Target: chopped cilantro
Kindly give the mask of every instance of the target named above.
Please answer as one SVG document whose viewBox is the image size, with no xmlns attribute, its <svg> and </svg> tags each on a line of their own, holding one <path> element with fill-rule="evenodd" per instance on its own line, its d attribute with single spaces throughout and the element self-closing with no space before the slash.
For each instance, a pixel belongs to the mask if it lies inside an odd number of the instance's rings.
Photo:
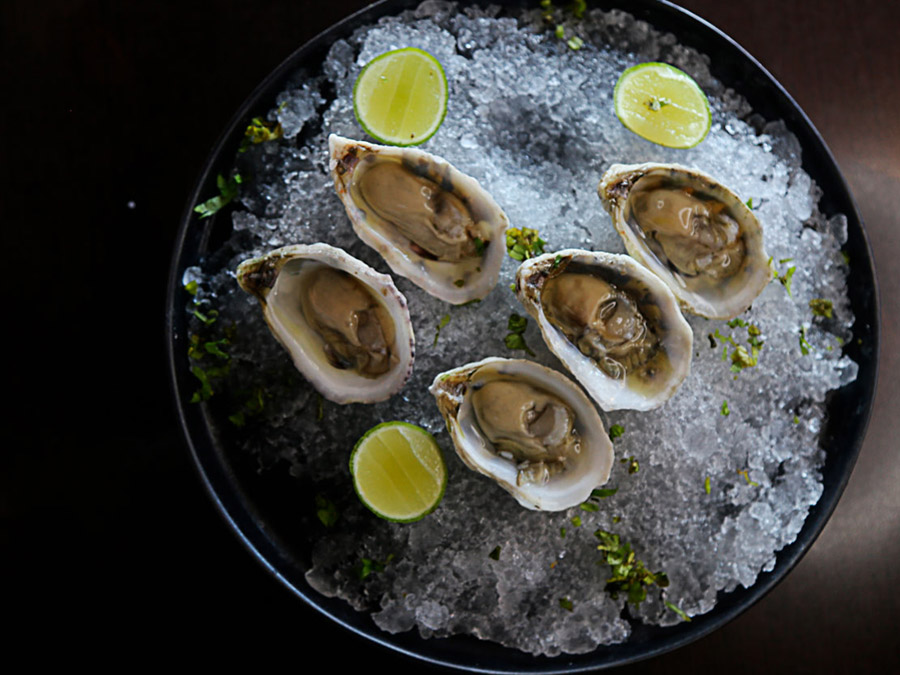
<svg viewBox="0 0 900 675">
<path fill-rule="evenodd" d="M 560 255 L 556 255 L 554 259 L 553 263 L 551 266 L 551 271 L 557 269 L 562 261 L 562 256 Z"/>
<path fill-rule="evenodd" d="M 583 18 L 584 14 L 586 10 L 586 0 L 575 0 L 572 4 L 571 10 L 574 16 L 579 19 Z"/>
<path fill-rule="evenodd" d="M 238 151 L 243 153 L 252 144 L 258 144 L 283 137 L 283 129 L 280 122 L 272 122 L 264 121 L 258 117 L 254 117 L 246 128 L 243 139 Z"/>
<path fill-rule="evenodd" d="M 675 605 L 667 601 L 666 600 L 665 605 L 674 612 L 686 622 L 690 622 L 691 619 L 685 612 Z"/>
<path fill-rule="evenodd" d="M 784 274 L 780 274 L 772 263 L 773 258 L 769 257 L 769 264 L 772 270 L 773 278 L 779 281 L 787 291 L 788 295 L 792 297 L 791 282 L 793 276 L 796 270 L 795 266 L 789 267 Z M 792 258 L 784 258 L 779 260 L 779 264 L 784 264 L 793 260 Z"/>
<path fill-rule="evenodd" d="M 704 489 L 707 495 L 711 494 L 711 479 L 708 475 L 705 479 L 704 484 Z"/>
<path fill-rule="evenodd" d="M 560 536 L 563 538 L 567 537 L 566 536 L 566 529 L 565 527 L 561 527 L 560 530 Z"/>
<path fill-rule="evenodd" d="M 829 319 L 833 317 L 833 304 L 831 300 L 823 299 L 811 299 L 809 302 L 809 306 L 815 316 L 821 316 Z"/>
<path fill-rule="evenodd" d="M 575 527 L 579 527 L 582 525 L 582 521 L 580 517 L 580 516 L 575 515 L 577 516 L 575 516 L 571 518 L 571 522 Z"/>
<path fill-rule="evenodd" d="M 501 550 L 501 546 L 498 545 L 490 552 L 488 557 L 496 561 L 498 561 L 500 557 Z"/>
<path fill-rule="evenodd" d="M 627 463 L 628 465 L 628 474 L 636 474 L 639 470 L 639 462 L 632 456 L 628 458 L 623 458 L 619 461 L 624 464 Z"/>
<path fill-rule="evenodd" d="M 211 198 L 194 207 L 194 211 L 200 214 L 201 219 L 211 216 L 233 200 L 239 194 L 239 187 L 243 179 L 239 173 L 235 173 L 233 176 L 226 179 L 220 173 L 217 177 L 217 186 L 221 194 Z"/>
<path fill-rule="evenodd" d="M 626 593 L 629 603 L 636 605 L 645 600 L 647 587 L 654 584 L 661 588 L 668 586 L 669 582 L 668 578 L 664 572 L 653 573 L 647 570 L 643 562 L 637 559 L 630 543 L 623 543 L 618 535 L 601 530 L 597 530 L 594 534 L 601 541 L 597 547 L 602 553 L 603 561 L 610 566 L 611 575 L 606 584 L 605 590 L 615 599 L 621 591 Z"/>
<path fill-rule="evenodd" d="M 577 36 L 573 36 L 567 41 L 567 45 L 571 50 L 576 51 L 582 48 L 584 44 L 582 39 Z"/>
<path fill-rule="evenodd" d="M 728 405 L 727 400 L 723 400 L 721 407 L 721 414 L 722 416 L 726 416 L 730 415 L 730 411 Z"/>
<path fill-rule="evenodd" d="M 184 287 L 185 291 L 189 293 L 192 296 L 196 297 L 198 290 L 198 282 L 195 280 L 188 282 Z"/>
<path fill-rule="evenodd" d="M 590 498 L 595 499 L 603 499 L 612 496 L 616 494 L 619 488 L 598 488 L 591 491 Z"/>
<path fill-rule="evenodd" d="M 615 424 L 610 427 L 608 434 L 611 440 L 614 440 L 620 437 L 624 434 L 624 426 L 617 424 Z"/>
<path fill-rule="evenodd" d="M 800 418 L 799 417 L 795 415 L 793 418 L 793 423 L 795 424 L 799 424 L 800 420 Z"/>
<path fill-rule="evenodd" d="M 564 39 L 565 35 L 565 31 L 563 25 L 560 24 L 556 26 L 555 31 L 555 36 L 559 39 Z"/>
<path fill-rule="evenodd" d="M 322 494 L 318 494 L 314 497 L 317 517 L 325 527 L 333 527 L 339 518 L 339 515 L 335 504 Z"/>
<path fill-rule="evenodd" d="M 592 502 L 585 502 L 580 504 L 580 508 L 585 511 L 591 512 L 595 512 L 599 511 L 599 506 Z"/>
<path fill-rule="evenodd" d="M 486 243 L 481 238 L 475 237 L 473 241 L 475 248 L 477 256 L 483 256 L 486 248 Z"/>
<path fill-rule="evenodd" d="M 755 487 L 759 487 L 759 483 L 751 480 L 749 476 L 749 471 L 746 469 L 742 470 L 738 470 L 737 473 L 743 476 L 748 485 Z"/>
<path fill-rule="evenodd" d="M 433 347 L 437 345 L 438 339 L 442 328 L 446 327 L 449 323 L 451 318 L 449 314 L 445 314 L 441 319 L 435 331 L 435 334 L 433 342 Z"/>
<path fill-rule="evenodd" d="M 614 523 L 618 523 L 621 521 L 621 517 L 617 515 L 618 516 L 613 516 L 612 521 Z"/>
<path fill-rule="evenodd" d="M 373 573 L 378 573 L 383 572 L 387 564 L 389 564 L 394 557 L 394 554 L 389 554 L 385 561 L 383 562 L 363 557 L 361 560 L 361 564 L 358 570 L 358 575 L 361 580 L 365 579 Z"/>
<path fill-rule="evenodd" d="M 507 326 L 510 333 L 505 336 L 504 341 L 507 348 L 514 349 L 523 350 L 531 356 L 535 356 L 535 354 L 527 345 L 523 335 L 528 323 L 528 319 L 513 312 L 509 317 Z"/>
<path fill-rule="evenodd" d="M 453 282 L 456 287 L 460 288 L 464 286 L 465 284 L 465 280 L 463 279 L 458 279 Z"/>
<path fill-rule="evenodd" d="M 573 604 L 571 600 L 567 597 L 559 598 L 559 603 L 560 607 L 570 612 L 574 611 L 573 610 Z"/>
<path fill-rule="evenodd" d="M 754 209 L 753 198 L 751 197 L 745 203 L 748 208 L 749 209 L 753 210 Z"/>
<path fill-rule="evenodd" d="M 799 337 L 799 342 L 801 353 L 804 355 L 808 355 L 813 348 L 806 338 L 806 326 L 801 326 Z"/>
<path fill-rule="evenodd" d="M 214 309 L 210 310 L 205 314 L 195 309 L 191 313 L 202 322 L 207 325 L 209 325 L 215 322 L 218 315 L 218 311 Z"/>
<path fill-rule="evenodd" d="M 509 256 L 518 261 L 522 261 L 529 258 L 535 257 L 544 253 L 545 240 L 541 239 L 537 230 L 529 228 L 511 228 L 506 231 L 506 243 Z"/>
</svg>

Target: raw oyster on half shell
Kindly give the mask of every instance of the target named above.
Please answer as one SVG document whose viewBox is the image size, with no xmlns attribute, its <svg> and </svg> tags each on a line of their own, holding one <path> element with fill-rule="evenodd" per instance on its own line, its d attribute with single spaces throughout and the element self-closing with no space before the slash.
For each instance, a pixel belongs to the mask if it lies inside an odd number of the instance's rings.
<svg viewBox="0 0 900 675">
<path fill-rule="evenodd" d="M 442 159 L 418 149 L 376 145 L 333 135 L 329 136 L 330 166 L 336 189 L 357 236 L 381 255 L 394 272 L 409 279 L 430 294 L 450 303 L 459 304 L 485 297 L 496 284 L 505 251 L 504 233 L 509 221 L 502 210 L 476 180 L 464 174 Z"/>
<path fill-rule="evenodd" d="M 709 318 L 730 319 L 747 310 L 771 279 L 768 259 L 764 249 L 762 228 L 752 211 L 729 189 L 704 172 L 679 165 L 646 163 L 635 165 L 612 165 L 601 179 L 598 190 L 602 203 L 611 216 L 616 230 L 623 239 L 628 253 L 662 279 L 687 311 Z"/>
<path fill-rule="evenodd" d="M 242 289 L 258 299 L 271 332 L 290 354 L 295 366 L 325 398 L 338 403 L 362 402 L 367 403 L 385 400 L 401 388 L 413 370 L 414 336 L 406 300 L 394 285 L 390 276 L 379 273 L 342 250 L 323 243 L 282 247 L 263 256 L 242 262 L 237 269 L 237 279 Z"/>
<path fill-rule="evenodd" d="M 608 481 L 613 459 L 613 448 L 596 408 L 577 386 L 562 374 L 528 360 L 489 358 L 438 374 L 429 390 L 434 395 L 458 455 L 469 468 L 490 477 L 516 498 L 519 503 L 529 509 L 551 511 L 563 510 L 586 501 L 594 488 Z"/>
<path fill-rule="evenodd" d="M 680 312 L 676 298 L 658 278 L 628 256 L 566 248 L 528 260 L 519 267 L 516 277 L 516 293 L 528 312 L 537 322 L 546 344 L 604 410 L 632 409 L 647 410 L 660 406 L 674 394 L 690 371 L 693 332 Z"/>
</svg>

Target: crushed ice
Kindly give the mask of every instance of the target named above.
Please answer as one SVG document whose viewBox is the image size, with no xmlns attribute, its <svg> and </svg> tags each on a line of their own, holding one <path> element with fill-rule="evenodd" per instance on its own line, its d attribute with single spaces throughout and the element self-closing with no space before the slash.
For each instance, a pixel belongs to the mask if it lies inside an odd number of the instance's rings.
<svg viewBox="0 0 900 675">
<path fill-rule="evenodd" d="M 827 220 L 817 209 L 818 189 L 800 167 L 800 146 L 781 122 L 755 123 L 746 102 L 711 77 L 707 58 L 624 12 L 589 11 L 578 27 L 586 45 L 574 52 L 544 29 L 537 10 L 501 18 L 499 8 L 457 10 L 451 3 L 425 2 L 418 9 L 379 21 L 334 44 L 320 72 L 296 74 L 295 84 L 278 96 L 268 118 L 280 120 L 286 140 L 254 146 L 239 159 L 250 178 L 233 218 L 233 237 L 211 269 L 190 268 L 184 280 L 202 280 L 201 301 L 213 301 L 224 321 L 236 321 L 230 386 L 251 389 L 263 382 L 268 396 L 261 427 L 240 442 L 259 459 L 260 470 L 284 471 L 281 460 L 289 461 L 291 474 L 337 505 L 339 521 L 329 529 L 317 521 L 313 504 L 296 525 L 309 536 L 313 560 L 306 577 L 322 594 L 341 597 L 391 633 L 416 628 L 424 637 L 467 633 L 536 654 L 579 653 L 626 640 L 632 628 L 623 606 L 603 591 L 609 568 L 599 564 L 594 529 L 614 531 L 630 542 L 649 570 L 667 572 L 671 585 L 628 612 L 632 619 L 665 626 L 682 621 L 665 600 L 694 616 L 713 609 L 718 591 L 753 585 L 761 571 L 772 570 L 778 550 L 794 540 L 822 491 L 820 470 L 826 457 L 818 442 L 826 392 L 854 380 L 857 365 L 840 353 L 852 325 L 841 246 L 846 239 L 846 220 L 839 215 Z M 492 355 L 525 357 L 503 346 L 509 314 L 524 312 L 509 288 L 517 263 L 507 258 L 497 288 L 479 305 L 451 308 L 398 277 L 394 280 L 408 299 L 418 344 L 414 375 L 400 394 L 383 404 L 338 406 L 325 401 L 294 373 L 288 357 L 269 334 L 254 300 L 239 291 L 232 273 L 240 260 L 289 243 L 329 242 L 383 271 L 390 272 L 381 259 L 354 236 L 327 172 L 327 134 L 364 138 L 353 115 L 351 92 L 356 75 L 371 57 L 403 45 L 423 48 L 441 60 L 451 88 L 446 122 L 425 147 L 479 180 L 506 211 L 513 226 L 538 228 L 551 250 L 572 247 L 625 252 L 595 194 L 600 175 L 613 162 L 669 161 L 698 166 L 751 201 L 764 228 L 767 250 L 781 274 L 794 267 L 790 288 L 773 281 L 743 318 L 760 326 L 765 343 L 757 366 L 734 375 L 707 335 L 716 330 L 739 339 L 743 329 L 691 316 L 695 345 L 692 373 L 676 396 L 658 411 L 605 413 L 605 425 L 621 424 L 626 433 L 615 441 L 616 456 L 640 461 L 637 474 L 618 461 L 608 486 L 619 490 L 594 514 L 577 509 L 554 514 L 528 512 L 492 482 L 467 470 L 456 457 L 427 387 L 438 372 Z M 393 418 L 415 422 L 435 433 L 447 459 L 449 480 L 444 502 L 431 516 L 409 526 L 379 521 L 361 506 L 354 495 L 346 461 L 357 438 L 373 425 Z M 692 150 L 669 150 L 644 141 L 623 128 L 612 111 L 612 88 L 623 68 L 645 60 L 668 61 L 690 73 L 710 97 L 714 123 L 708 139 Z M 530 321 L 525 337 L 541 362 L 563 371 Z M 807 305 L 814 297 L 834 300 L 834 320 L 815 318 Z M 360 559 L 390 562 L 361 580 Z M 800 351 L 801 328 L 810 347 L 807 356 Z M 431 346 L 443 315 L 452 317 Z"/>
</svg>

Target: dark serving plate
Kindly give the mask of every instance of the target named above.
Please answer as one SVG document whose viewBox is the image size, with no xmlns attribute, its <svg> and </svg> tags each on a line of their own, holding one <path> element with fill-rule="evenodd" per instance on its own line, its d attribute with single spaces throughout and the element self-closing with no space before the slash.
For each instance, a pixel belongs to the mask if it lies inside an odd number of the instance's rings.
<svg viewBox="0 0 900 675">
<path fill-rule="evenodd" d="M 754 586 L 720 593 L 714 610 L 689 622 L 666 628 L 636 623 L 628 642 L 599 648 L 589 654 L 537 658 L 516 650 L 466 636 L 424 640 L 415 631 L 394 635 L 379 630 L 367 614 L 354 611 L 345 601 L 321 596 L 304 580 L 310 553 L 292 534 L 290 515 L 300 501 L 293 478 L 275 471 L 257 474 L 255 460 L 230 449 L 227 436 L 219 434 L 210 408 L 188 402 L 196 385 L 188 364 L 187 295 L 180 284 L 183 271 L 211 254 L 230 228 L 230 215 L 198 221 L 191 208 L 205 195 L 216 193 L 215 176 L 230 170 L 244 129 L 252 116 L 271 107 L 277 94 L 297 68 L 317 68 L 333 41 L 346 37 L 358 27 L 419 4 L 419 0 L 382 0 L 338 23 L 297 50 L 256 88 L 237 112 L 209 156 L 186 207 L 171 264 L 166 320 L 169 366 L 175 402 L 188 446 L 207 490 L 231 528 L 260 563 L 298 597 L 335 622 L 379 644 L 431 663 L 484 672 L 579 672 L 627 663 L 664 653 L 702 637 L 736 617 L 770 591 L 793 568 L 819 535 L 841 496 L 859 452 L 870 414 L 876 384 L 879 335 L 879 302 L 870 248 L 856 205 L 827 146 L 804 113 L 770 74 L 734 41 L 707 22 L 665 1 L 643 0 L 596 3 L 605 9 L 621 8 L 661 30 L 671 31 L 680 42 L 711 56 L 711 71 L 719 80 L 744 96 L 755 111 L 768 120 L 782 119 L 800 141 L 804 169 L 824 191 L 819 205 L 826 215 L 841 213 L 847 215 L 849 238 L 844 248 L 850 259 L 849 295 L 856 322 L 844 350 L 860 367 L 856 381 L 830 393 L 827 402 L 828 416 L 819 440 L 827 455 L 823 471 L 824 494 L 812 508 L 797 539 L 778 553 L 774 570 L 760 574 Z M 498 3 L 511 6 L 524 4 L 514 0 Z"/>
</svg>

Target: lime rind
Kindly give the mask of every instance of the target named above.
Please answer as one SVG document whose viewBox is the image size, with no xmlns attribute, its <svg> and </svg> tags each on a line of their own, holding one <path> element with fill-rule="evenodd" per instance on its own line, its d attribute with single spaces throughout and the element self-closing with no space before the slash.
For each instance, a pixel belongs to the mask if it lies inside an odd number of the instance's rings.
<svg viewBox="0 0 900 675">
<path fill-rule="evenodd" d="M 355 491 L 362 504 L 378 517 L 395 523 L 410 523 L 420 520 L 434 511 L 442 501 L 447 486 L 447 475 L 446 466 L 440 448 L 432 434 L 420 427 L 406 422 L 398 421 L 390 421 L 378 424 L 364 433 L 354 446 L 350 456 L 349 465 Z M 402 429 L 407 429 L 420 436 L 433 447 L 440 469 L 440 486 L 437 494 L 432 503 L 427 508 L 408 517 L 392 517 L 381 512 L 371 505 L 359 487 L 356 474 L 356 462 L 358 453 L 365 441 L 384 428 L 399 428 L 402 435 L 407 436 Z"/>
<path fill-rule="evenodd" d="M 628 68 L 621 74 L 614 88 L 613 99 L 616 116 L 625 127 L 646 140 L 667 147 L 678 149 L 689 149 L 695 147 L 705 139 L 711 128 L 712 118 L 708 98 L 705 93 L 691 76 L 672 65 L 661 62 L 644 62 Z M 623 89 L 636 73 L 647 68 L 663 72 L 676 77 L 693 89 L 698 100 L 702 102 L 703 109 L 705 113 L 706 123 L 702 133 L 696 135 L 692 143 L 673 145 L 649 138 L 634 127 L 625 119 L 628 115 L 623 116 L 620 96 Z"/>
<path fill-rule="evenodd" d="M 440 62 L 431 54 L 421 49 L 414 47 L 406 47 L 383 53 L 370 61 L 365 65 L 354 83 L 352 95 L 354 114 L 363 131 L 377 142 L 398 147 L 409 147 L 423 144 L 432 137 L 442 125 L 447 113 L 449 94 L 449 87 L 446 74 Z M 408 142 L 399 136 L 393 137 L 375 131 L 364 120 L 365 115 L 361 113 L 358 101 L 358 89 L 366 73 L 373 65 L 387 58 L 394 57 L 401 53 L 415 53 L 421 55 L 436 68 L 441 77 L 442 91 L 442 99 L 441 111 L 433 123 L 416 141 Z"/>
</svg>

